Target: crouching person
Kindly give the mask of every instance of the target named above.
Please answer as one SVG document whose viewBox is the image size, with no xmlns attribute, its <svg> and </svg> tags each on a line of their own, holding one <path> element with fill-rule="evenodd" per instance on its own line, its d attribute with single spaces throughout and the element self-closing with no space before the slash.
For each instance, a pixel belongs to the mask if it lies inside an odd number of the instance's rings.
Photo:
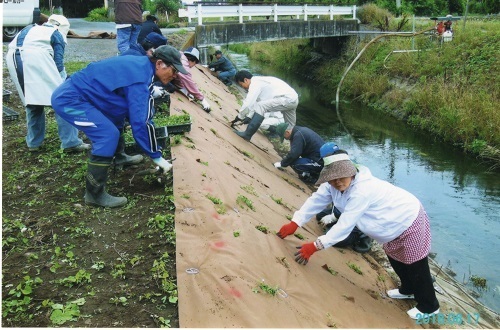
<svg viewBox="0 0 500 330">
<path fill-rule="evenodd" d="M 120 207 L 127 203 L 126 197 L 116 197 L 106 193 L 107 172 L 115 156 L 123 163 L 137 163 L 137 158 L 125 154 L 122 147 L 124 139 L 121 135 L 126 118 L 130 123 L 134 138 L 143 151 L 166 173 L 173 166 L 162 157 L 161 150 L 156 141 L 155 130 L 152 120 L 154 113 L 152 91 L 156 79 L 166 84 L 176 77 L 177 72 L 186 73 L 180 61 L 179 51 L 170 46 L 161 46 L 154 51 L 151 58 L 144 56 L 118 56 L 90 64 L 84 69 L 74 74 L 55 90 L 52 97 L 52 105 L 57 114 L 74 126 L 84 132 L 92 142 L 92 147 L 86 179 L 85 204 L 106 207 Z"/>
<path fill-rule="evenodd" d="M 312 194 L 295 214 L 290 222 L 282 226 L 277 235 L 283 239 L 295 232 L 298 227 L 304 225 L 325 206 L 332 204 L 341 212 L 337 223 L 326 234 L 319 237 L 314 241 L 302 245 L 295 254 L 297 262 L 305 265 L 314 253 L 334 245 L 346 238 L 356 225 L 362 232 L 383 244 L 383 248 L 394 270 L 401 280 L 401 287 L 386 291 L 389 297 L 395 299 L 414 299 L 418 305 L 406 312 L 413 320 L 425 313 L 431 315 L 439 313 L 439 304 L 435 294 L 428 262 L 428 256 L 431 245 L 431 236 L 429 219 L 419 200 L 409 192 L 373 176 L 368 168 L 354 164 L 344 150 L 338 150 L 324 158 L 325 165 L 316 184 L 321 184 L 316 192 Z"/>
</svg>

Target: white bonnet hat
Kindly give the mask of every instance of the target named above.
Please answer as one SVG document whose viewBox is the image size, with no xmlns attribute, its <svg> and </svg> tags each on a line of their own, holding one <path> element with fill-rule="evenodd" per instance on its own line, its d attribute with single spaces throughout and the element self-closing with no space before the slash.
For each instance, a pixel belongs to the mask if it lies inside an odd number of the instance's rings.
<svg viewBox="0 0 500 330">
<path fill-rule="evenodd" d="M 70 24 L 68 20 L 65 16 L 61 15 L 53 14 L 48 19 L 48 23 L 54 25 L 62 35 L 65 42 L 66 44 L 67 42 L 67 35 L 69 31 L 70 27 Z"/>
</svg>

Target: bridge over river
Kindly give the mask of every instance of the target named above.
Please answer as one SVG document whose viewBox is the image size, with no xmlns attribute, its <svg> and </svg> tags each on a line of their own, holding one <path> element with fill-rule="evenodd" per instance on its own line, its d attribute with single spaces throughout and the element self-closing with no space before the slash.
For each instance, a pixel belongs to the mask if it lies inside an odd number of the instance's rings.
<svg viewBox="0 0 500 330">
<path fill-rule="evenodd" d="M 191 24 L 196 20 L 194 45 L 200 50 L 202 63 L 206 63 L 207 47 L 231 44 L 308 38 L 323 43 L 328 43 L 329 38 L 333 38 L 349 36 L 349 31 L 358 31 L 360 22 L 356 17 L 356 6 L 312 5 L 308 4 L 294 5 L 262 4 L 258 5 L 248 4 L 230 4 L 198 3 L 179 10 L 179 17 L 186 17 Z M 214 17 L 220 20 L 214 22 Z"/>
</svg>

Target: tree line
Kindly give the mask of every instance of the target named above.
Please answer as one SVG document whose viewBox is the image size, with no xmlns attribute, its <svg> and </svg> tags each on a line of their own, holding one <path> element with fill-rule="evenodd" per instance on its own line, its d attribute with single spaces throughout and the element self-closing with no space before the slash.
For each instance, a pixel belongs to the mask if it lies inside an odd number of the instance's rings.
<svg viewBox="0 0 500 330">
<path fill-rule="evenodd" d="M 469 14 L 479 14 L 483 15 L 496 14 L 500 13 L 500 1 L 496 0 L 401 0 L 398 9 L 396 0 L 334 0 L 333 2 L 330 0 L 282 0 L 278 1 L 272 0 L 252 1 L 230 0 L 210 0 L 205 2 L 258 3 L 290 3 L 299 4 L 303 3 L 318 4 L 355 5 L 359 6 L 369 3 L 375 4 L 379 7 L 384 8 L 397 15 L 403 14 L 421 16 L 443 16 L 450 14 L 457 16 L 465 15 L 467 5 Z M 104 7 L 105 0 L 40 0 L 41 8 L 62 7 L 64 14 L 68 17 L 86 17 L 90 11 L 97 8 Z M 176 12 L 182 5 L 182 0 L 142 0 L 144 10 L 148 10 L 152 13 Z M 112 6 L 114 0 L 108 0 L 108 5 Z"/>
</svg>

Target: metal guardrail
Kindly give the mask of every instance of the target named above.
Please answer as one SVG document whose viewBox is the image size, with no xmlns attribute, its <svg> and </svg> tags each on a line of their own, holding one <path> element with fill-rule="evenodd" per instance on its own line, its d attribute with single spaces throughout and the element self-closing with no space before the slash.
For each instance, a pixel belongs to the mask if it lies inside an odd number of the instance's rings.
<svg viewBox="0 0 500 330">
<path fill-rule="evenodd" d="M 273 17 L 274 22 L 278 22 L 278 16 L 295 16 L 297 20 L 302 16 L 304 21 L 307 21 L 309 16 L 328 16 L 330 20 L 334 20 L 334 16 L 339 16 L 352 15 L 352 19 L 356 19 L 356 6 L 313 5 L 303 4 L 305 5 L 280 5 L 276 4 L 264 5 L 246 5 L 240 4 L 236 5 L 208 4 L 203 4 L 189 5 L 182 9 L 179 9 L 178 17 L 187 17 L 189 23 L 196 17 L 198 21 L 198 25 L 203 25 L 203 19 L 216 17 L 223 21 L 225 17 L 239 17 L 239 23 L 243 23 L 243 18 L 247 16 L 249 21 L 254 17 L 263 16 L 268 18 Z"/>
</svg>

